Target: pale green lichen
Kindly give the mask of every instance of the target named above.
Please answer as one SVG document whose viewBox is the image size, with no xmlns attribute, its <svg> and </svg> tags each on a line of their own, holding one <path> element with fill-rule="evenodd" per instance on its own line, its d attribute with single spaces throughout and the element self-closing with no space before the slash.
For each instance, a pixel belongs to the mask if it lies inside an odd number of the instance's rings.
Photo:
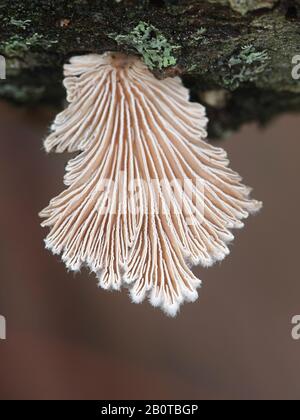
<svg viewBox="0 0 300 420">
<path fill-rule="evenodd" d="M 221 5 L 229 5 L 233 10 L 238 12 L 243 15 L 247 14 L 249 12 L 261 9 L 268 8 L 273 8 L 274 6 L 278 1 L 279 0 L 207 0 L 211 3 L 218 3 Z"/>
<path fill-rule="evenodd" d="M 19 35 L 14 35 L 5 42 L 0 44 L 0 52 L 7 57 L 15 57 L 22 58 L 25 54 L 25 53 L 29 51 L 31 47 L 38 46 L 45 48 L 49 48 L 53 44 L 57 43 L 59 41 L 51 41 L 47 40 L 40 34 L 35 33 L 28 37 L 23 37 Z"/>
<path fill-rule="evenodd" d="M 21 58 L 28 50 L 29 48 L 27 39 L 25 39 L 22 37 L 18 35 L 14 35 L 5 42 L 1 44 L 0 45 L 0 51 L 7 57 L 17 57 Z"/>
<path fill-rule="evenodd" d="M 171 44 L 163 34 L 155 27 L 144 22 L 140 22 L 132 31 L 125 35 L 110 34 L 109 36 L 119 44 L 128 46 L 135 49 L 140 54 L 141 54 L 146 65 L 151 69 L 156 69 L 154 68 L 162 69 L 176 64 L 177 60 L 173 53 L 180 47 Z"/>
<path fill-rule="evenodd" d="M 233 10 L 235 10 L 243 15 L 251 11 L 258 10 L 264 8 L 270 8 L 274 7 L 275 3 L 277 3 L 277 0 L 229 0 L 230 6 L 231 6 Z"/>
<path fill-rule="evenodd" d="M 207 31 L 208 30 L 204 27 L 200 27 L 197 31 L 192 34 L 191 35 L 188 42 L 187 41 L 187 45 L 189 45 L 193 46 L 193 45 L 205 42 L 205 36 L 204 36 Z"/>
<path fill-rule="evenodd" d="M 264 72 L 268 64 L 269 58 L 267 51 L 257 51 L 253 45 L 247 45 L 242 47 L 239 53 L 232 55 L 228 61 L 226 66 L 227 68 L 226 74 L 223 78 L 223 82 L 226 87 L 231 90 L 235 90 L 243 83 L 254 82 L 260 74 Z"/>
<path fill-rule="evenodd" d="M 26 19 L 28 20 L 20 20 L 13 18 L 11 18 L 10 21 L 10 25 L 15 26 L 24 30 L 30 25 L 31 21 L 32 20 Z"/>
</svg>

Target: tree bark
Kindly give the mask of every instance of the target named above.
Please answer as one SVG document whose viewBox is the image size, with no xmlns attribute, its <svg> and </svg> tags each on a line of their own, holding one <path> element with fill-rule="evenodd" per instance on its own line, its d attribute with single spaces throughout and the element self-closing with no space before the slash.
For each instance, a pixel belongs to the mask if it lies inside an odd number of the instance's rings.
<svg viewBox="0 0 300 420">
<path fill-rule="evenodd" d="M 180 75 L 192 92 L 192 98 L 206 104 L 211 123 L 209 129 L 211 136 L 223 136 L 243 123 L 253 121 L 265 123 L 280 113 L 300 110 L 300 80 L 292 77 L 293 57 L 300 54 L 300 0 L 100 0 L 0 0 L 0 54 L 6 58 L 7 79 L 0 81 L 0 97 L 27 105 L 39 103 L 61 105 L 65 95 L 61 84 L 63 64 L 73 55 L 88 53 L 101 53 L 112 50 L 141 55 L 157 77 Z"/>
</svg>

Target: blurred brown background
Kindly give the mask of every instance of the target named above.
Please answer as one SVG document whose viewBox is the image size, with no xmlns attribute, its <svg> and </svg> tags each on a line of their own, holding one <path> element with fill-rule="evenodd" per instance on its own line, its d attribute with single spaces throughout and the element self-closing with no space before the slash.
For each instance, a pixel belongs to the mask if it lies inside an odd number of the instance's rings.
<svg viewBox="0 0 300 420">
<path fill-rule="evenodd" d="M 111 293 L 98 289 L 95 279 L 85 271 L 78 275 L 68 274 L 59 259 L 46 251 L 43 246 L 44 231 L 39 226 L 38 212 L 61 190 L 65 163 L 71 156 L 46 155 L 42 149 L 42 142 L 54 113 L 41 110 L 29 111 L 14 108 L 4 103 L 0 105 L 0 313 L 7 318 L 7 341 L 0 341 L 0 399 L 298 399 L 300 395 L 300 343 L 291 339 L 291 318 L 300 312 L 299 241 L 300 226 L 299 163 L 300 157 L 299 116 L 284 116 L 264 131 L 250 125 L 221 144 L 230 154 L 233 168 L 243 174 L 246 183 L 254 187 L 254 197 L 264 201 L 264 209 L 260 214 L 249 219 L 245 229 L 237 233 L 231 255 L 221 264 L 213 268 L 196 270 L 203 282 L 199 300 L 193 304 L 185 304 L 176 319 L 170 319 L 147 303 L 137 305 L 131 304 L 126 292 Z"/>
</svg>

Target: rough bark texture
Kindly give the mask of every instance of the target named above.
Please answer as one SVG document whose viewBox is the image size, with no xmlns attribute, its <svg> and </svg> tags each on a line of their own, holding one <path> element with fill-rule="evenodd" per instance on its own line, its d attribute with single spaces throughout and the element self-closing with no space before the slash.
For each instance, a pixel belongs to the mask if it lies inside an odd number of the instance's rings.
<svg viewBox="0 0 300 420">
<path fill-rule="evenodd" d="M 101 53 L 110 50 L 139 54 L 159 78 L 180 74 L 192 90 L 193 98 L 206 104 L 211 118 L 210 132 L 211 136 L 222 136 L 246 121 L 266 122 L 279 113 L 300 110 L 300 81 L 292 78 L 292 58 L 300 52 L 300 0 L 93 0 L 0 0 L 0 52 L 7 60 L 7 80 L 0 80 L 0 97 L 24 104 L 43 103 L 61 105 L 64 94 L 61 84 L 63 63 L 72 55 L 90 52 Z"/>
</svg>

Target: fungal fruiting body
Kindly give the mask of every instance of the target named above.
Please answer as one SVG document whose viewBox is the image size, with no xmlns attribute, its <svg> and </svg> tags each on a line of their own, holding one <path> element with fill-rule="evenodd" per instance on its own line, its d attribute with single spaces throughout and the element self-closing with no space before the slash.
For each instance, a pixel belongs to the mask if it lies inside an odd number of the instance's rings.
<svg viewBox="0 0 300 420">
<path fill-rule="evenodd" d="M 146 296 L 154 306 L 158 306 L 171 315 L 175 315 L 182 301 L 195 301 L 201 281 L 192 273 L 190 266 L 199 264 L 209 266 L 225 257 L 230 252 L 226 244 L 234 238 L 229 229 L 243 227 L 241 220 L 261 207 L 260 203 L 249 198 L 249 188 L 241 184 L 241 177 L 229 168 L 226 152 L 205 142 L 207 120 L 203 105 L 189 102 L 189 93 L 178 77 L 157 80 L 140 59 L 115 53 L 74 57 L 65 67 L 65 84 L 69 105 L 56 119 L 52 127 L 52 132 L 45 141 L 46 150 L 60 152 L 81 152 L 67 164 L 64 181 L 67 189 L 51 201 L 41 215 L 45 220 L 42 225 L 51 229 L 45 243 L 55 254 L 62 254 L 62 259 L 70 270 L 77 271 L 83 266 L 89 267 L 96 275 L 102 288 L 119 290 L 124 285 L 128 286 L 133 302 L 140 303 Z"/>
</svg>

